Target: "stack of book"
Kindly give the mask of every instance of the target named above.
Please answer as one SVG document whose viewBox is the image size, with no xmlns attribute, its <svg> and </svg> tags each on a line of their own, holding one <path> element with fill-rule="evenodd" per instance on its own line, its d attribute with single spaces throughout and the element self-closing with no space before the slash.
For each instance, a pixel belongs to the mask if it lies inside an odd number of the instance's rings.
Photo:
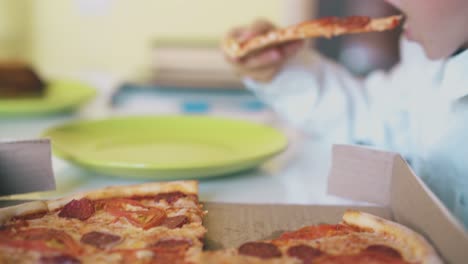
<svg viewBox="0 0 468 264">
<path fill-rule="evenodd" d="M 242 85 L 240 78 L 234 72 L 222 53 L 216 42 L 208 45 L 193 44 L 185 43 L 174 43 L 168 43 L 156 44 L 153 50 L 153 63 L 151 71 L 151 82 L 155 85 L 167 87 L 202 88 L 241 89 Z"/>
</svg>

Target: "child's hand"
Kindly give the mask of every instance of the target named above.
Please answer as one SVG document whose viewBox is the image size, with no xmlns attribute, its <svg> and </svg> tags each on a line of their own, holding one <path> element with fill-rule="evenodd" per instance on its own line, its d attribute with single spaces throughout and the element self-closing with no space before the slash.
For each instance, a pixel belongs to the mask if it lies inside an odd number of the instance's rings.
<svg viewBox="0 0 468 264">
<path fill-rule="evenodd" d="M 246 57 L 239 59 L 233 59 L 226 56 L 227 60 L 233 65 L 234 69 L 239 75 L 252 78 L 257 81 L 264 82 L 270 81 L 278 72 L 286 61 L 303 47 L 303 41 L 296 41 L 288 43 L 266 48 Z M 233 29 L 228 33 L 230 37 L 234 37 L 240 41 L 245 41 L 259 35 L 274 29 L 276 28 L 271 22 L 264 20 L 257 20 L 254 23 L 247 27 L 239 27 Z"/>
</svg>

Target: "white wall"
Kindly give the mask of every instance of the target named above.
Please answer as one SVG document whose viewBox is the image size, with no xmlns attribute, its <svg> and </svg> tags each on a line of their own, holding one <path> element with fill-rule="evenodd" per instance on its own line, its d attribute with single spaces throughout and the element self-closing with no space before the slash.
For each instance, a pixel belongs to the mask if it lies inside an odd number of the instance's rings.
<svg viewBox="0 0 468 264">
<path fill-rule="evenodd" d="M 32 60 L 46 76 L 55 77 L 83 71 L 107 71 L 113 74 L 130 78 L 137 76 L 148 67 L 152 43 L 155 38 L 186 38 L 190 40 L 203 39 L 208 40 L 217 39 L 225 33 L 231 26 L 246 23 L 260 16 L 276 21 L 280 20 L 280 0 L 231 0 L 227 1 L 213 0 L 42 0 L 32 2 Z"/>
</svg>

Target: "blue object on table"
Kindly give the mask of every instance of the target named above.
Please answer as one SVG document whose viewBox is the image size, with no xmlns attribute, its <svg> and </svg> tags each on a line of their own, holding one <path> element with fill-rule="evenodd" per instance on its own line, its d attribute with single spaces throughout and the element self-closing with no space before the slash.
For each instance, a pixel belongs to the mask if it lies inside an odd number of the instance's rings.
<svg viewBox="0 0 468 264">
<path fill-rule="evenodd" d="M 209 111 L 210 109 L 210 105 L 208 102 L 200 101 L 186 101 L 182 103 L 182 108 L 183 112 L 188 113 L 204 113 Z"/>
<path fill-rule="evenodd" d="M 169 87 L 163 87 L 151 85 L 131 84 L 126 84 L 121 86 L 112 98 L 112 104 L 114 108 L 125 107 L 130 102 L 137 102 L 140 100 L 147 103 L 153 100 L 156 106 L 160 101 L 165 101 L 176 106 L 182 113 L 198 113 L 200 114 L 219 111 L 238 112 L 260 112 L 266 110 L 268 107 L 258 100 L 252 92 L 242 89 L 237 89 L 209 88 L 205 89 L 199 88 Z"/>
<path fill-rule="evenodd" d="M 255 111 L 255 112 L 264 110 L 266 108 L 265 103 L 264 105 L 261 101 L 255 100 L 251 100 L 253 101 L 248 101 L 244 103 L 242 105 L 244 109 L 251 111 Z"/>
</svg>

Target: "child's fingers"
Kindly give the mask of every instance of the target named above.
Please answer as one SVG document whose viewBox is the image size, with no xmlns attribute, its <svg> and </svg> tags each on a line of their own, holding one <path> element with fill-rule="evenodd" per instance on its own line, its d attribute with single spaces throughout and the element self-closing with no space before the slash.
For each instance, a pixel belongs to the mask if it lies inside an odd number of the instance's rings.
<svg viewBox="0 0 468 264">
<path fill-rule="evenodd" d="M 264 20 L 256 20 L 250 27 L 246 28 L 240 33 L 236 39 L 241 42 L 243 42 L 262 34 L 263 34 L 275 28 L 275 27 L 271 22 Z"/>
<path fill-rule="evenodd" d="M 259 68 L 252 70 L 247 70 L 243 68 L 239 68 L 238 73 L 242 76 L 246 76 L 256 81 L 263 82 L 268 82 L 272 80 L 279 70 L 281 68 L 279 64 L 275 64 L 277 65 L 272 65 L 269 67 Z"/>
<path fill-rule="evenodd" d="M 285 56 L 283 54 L 284 52 L 280 46 L 270 47 L 243 58 L 233 58 L 224 53 L 224 55 L 227 61 L 231 63 L 237 73 L 242 76 L 248 76 L 258 81 L 268 81 L 272 79 L 277 72 L 281 65 Z M 266 20 L 258 20 L 247 27 L 237 27 L 230 30 L 227 35 L 235 39 L 240 42 L 246 41 L 259 35 L 275 29 L 275 26 L 270 22 Z"/>
<path fill-rule="evenodd" d="M 238 41 L 243 42 L 248 40 L 258 35 L 260 33 L 253 31 L 255 30 L 250 29 L 246 29 L 240 33 L 236 39 Z"/>
<path fill-rule="evenodd" d="M 246 30 L 246 28 L 244 27 L 235 27 L 231 29 L 227 32 L 226 36 L 231 37 L 237 39 L 242 33 L 242 32 Z"/>
<path fill-rule="evenodd" d="M 278 62 L 282 59 L 282 55 L 280 51 L 278 49 L 274 48 L 270 48 L 268 49 L 260 52 L 254 55 L 250 56 L 249 56 L 241 61 L 242 66 L 246 68 L 247 69 L 251 69 L 262 68 Z"/>
<path fill-rule="evenodd" d="M 256 32 L 258 34 L 262 34 L 270 31 L 276 28 L 276 27 L 274 24 L 267 20 L 261 19 L 254 21 L 250 27 L 252 31 Z"/>
<path fill-rule="evenodd" d="M 283 54 L 284 57 L 288 57 L 294 54 L 304 46 L 304 41 L 296 41 L 288 43 L 285 44 L 281 47 Z"/>
<path fill-rule="evenodd" d="M 242 42 L 246 41 L 251 38 L 258 34 L 253 30 L 251 28 L 243 27 L 236 27 L 232 29 L 227 33 L 228 38 L 229 37 L 231 37 L 237 40 L 238 41 Z"/>
<path fill-rule="evenodd" d="M 225 53 L 223 53 L 225 60 L 232 64 L 240 64 L 241 62 L 241 58 L 235 58 L 231 57 Z"/>
</svg>

